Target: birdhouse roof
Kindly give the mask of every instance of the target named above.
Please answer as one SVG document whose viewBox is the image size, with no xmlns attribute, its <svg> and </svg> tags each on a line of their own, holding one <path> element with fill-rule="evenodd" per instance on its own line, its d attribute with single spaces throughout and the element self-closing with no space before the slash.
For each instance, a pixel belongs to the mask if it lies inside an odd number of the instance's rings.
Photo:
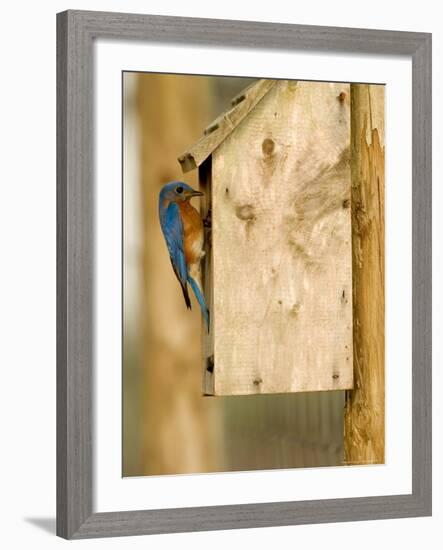
<svg viewBox="0 0 443 550">
<path fill-rule="evenodd" d="M 201 165 L 253 109 L 272 88 L 275 84 L 277 80 L 265 79 L 260 79 L 249 86 L 232 99 L 230 108 L 223 112 L 212 122 L 207 127 L 204 131 L 203 136 L 178 158 L 180 164 L 184 173 L 194 169 Z"/>
</svg>

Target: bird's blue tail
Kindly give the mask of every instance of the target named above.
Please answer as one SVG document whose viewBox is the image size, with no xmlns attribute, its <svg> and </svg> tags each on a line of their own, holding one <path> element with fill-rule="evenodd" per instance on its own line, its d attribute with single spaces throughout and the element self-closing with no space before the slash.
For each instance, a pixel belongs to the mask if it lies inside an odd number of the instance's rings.
<svg viewBox="0 0 443 550">
<path fill-rule="evenodd" d="M 210 322 L 209 319 L 209 311 L 206 305 L 205 300 L 196 281 L 188 274 L 188 281 L 193 290 L 193 291 L 202 311 L 202 314 L 205 320 L 208 332 L 209 333 Z"/>
</svg>

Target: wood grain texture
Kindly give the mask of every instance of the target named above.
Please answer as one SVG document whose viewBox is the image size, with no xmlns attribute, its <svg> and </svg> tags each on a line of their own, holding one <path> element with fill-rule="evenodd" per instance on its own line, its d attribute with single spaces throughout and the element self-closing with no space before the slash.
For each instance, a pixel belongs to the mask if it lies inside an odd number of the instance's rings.
<svg viewBox="0 0 443 550">
<path fill-rule="evenodd" d="M 184 153 L 179 156 L 178 160 L 184 173 L 194 169 L 201 165 L 209 156 L 241 122 L 257 104 L 272 88 L 276 84 L 276 80 L 264 79 L 259 80 L 242 93 L 232 100 L 232 107 L 220 115 L 220 116 L 207 126 L 202 137 Z"/>
<path fill-rule="evenodd" d="M 69 539 L 92 513 L 92 391 L 93 331 L 93 213 L 94 209 L 92 175 L 92 100 L 87 91 L 92 89 L 92 58 L 85 30 L 70 12 L 57 15 L 57 527 L 57 534 Z"/>
<path fill-rule="evenodd" d="M 430 34 L 377 30 L 306 26 L 100 12 L 69 11 L 58 15 L 58 86 L 57 183 L 58 193 L 57 250 L 58 254 L 57 293 L 57 533 L 66 538 L 82 538 L 269 526 L 423 516 L 431 515 L 431 297 L 431 194 L 432 168 L 431 143 L 432 46 Z M 404 495 L 247 505 L 102 513 L 92 513 L 92 379 L 93 367 L 90 343 L 92 339 L 92 249 L 94 240 L 92 191 L 93 101 L 92 71 L 93 41 L 98 38 L 153 40 L 162 43 L 192 43 L 254 47 L 391 54 L 412 55 L 413 119 L 413 328 L 413 396 L 412 494 Z M 74 262 L 81 262 L 84 269 L 72 270 Z M 78 194 L 87 200 L 77 199 Z"/>
<path fill-rule="evenodd" d="M 213 265 L 214 395 L 227 395 L 329 390 L 352 388 L 352 301 L 349 130 L 349 85 L 309 82 L 279 81 L 213 154 L 212 179 L 212 243 Z"/>
<path fill-rule="evenodd" d="M 384 210 L 384 161 L 385 157 L 384 138 L 384 86 L 351 84 L 351 137 L 352 207 L 353 297 L 353 314 L 354 318 L 353 343 L 355 388 L 347 393 L 345 415 L 345 463 L 350 464 L 384 463 L 385 433 L 384 323 L 385 317 L 385 298 L 384 294 L 385 274 L 384 241 L 385 233 Z"/>
<path fill-rule="evenodd" d="M 115 537 L 120 536 L 219 530 L 298 525 L 314 523 L 329 523 L 396 518 L 416 517 L 418 515 L 427 515 L 416 495 L 389 495 L 381 497 L 371 497 L 280 502 L 271 502 L 251 504 L 145 510 L 99 513 L 92 515 L 80 528 L 73 538 L 78 539 L 97 537 Z"/>
<path fill-rule="evenodd" d="M 335 51 L 408 55 L 413 55 L 430 35 L 425 33 L 357 28 L 334 27 L 250 21 L 216 19 L 193 17 L 177 17 L 157 15 L 79 10 L 69 10 L 70 14 L 75 18 L 79 28 L 86 31 L 92 39 L 98 37 L 138 40 L 146 40 L 163 43 L 221 45 L 228 44 L 232 47 L 248 47 L 291 50 L 324 51 Z"/>
<path fill-rule="evenodd" d="M 412 142 L 412 170 L 413 174 L 412 197 L 412 390 L 412 492 L 422 504 L 423 515 L 431 515 L 432 511 L 432 34 L 426 34 L 412 57 L 412 119 L 413 123 Z"/>
</svg>

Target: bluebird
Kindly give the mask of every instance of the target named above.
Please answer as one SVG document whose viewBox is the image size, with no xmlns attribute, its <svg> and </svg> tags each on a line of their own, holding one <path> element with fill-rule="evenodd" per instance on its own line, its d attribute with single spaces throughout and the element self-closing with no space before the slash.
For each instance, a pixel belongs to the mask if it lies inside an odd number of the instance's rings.
<svg viewBox="0 0 443 550">
<path fill-rule="evenodd" d="M 203 246 L 204 241 L 203 222 L 199 213 L 190 203 L 190 198 L 203 195 L 203 193 L 180 181 L 173 181 L 163 186 L 159 194 L 159 213 L 160 223 L 169 253 L 173 269 L 181 287 L 187 308 L 191 310 L 191 302 L 189 297 L 187 283 L 191 286 L 202 312 L 208 330 L 209 332 L 209 312 L 201 289 L 200 262 L 204 255 Z"/>
</svg>

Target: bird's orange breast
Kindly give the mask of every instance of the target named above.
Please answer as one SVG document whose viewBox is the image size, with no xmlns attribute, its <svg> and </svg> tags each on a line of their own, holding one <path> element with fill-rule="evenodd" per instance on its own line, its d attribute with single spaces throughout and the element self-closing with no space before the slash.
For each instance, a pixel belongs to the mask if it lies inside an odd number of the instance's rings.
<svg viewBox="0 0 443 550">
<path fill-rule="evenodd" d="M 199 262 L 201 257 L 203 245 L 203 225 L 201 217 L 198 211 L 188 201 L 178 203 L 182 219 L 184 232 L 184 250 L 186 263 L 189 265 Z"/>
</svg>

